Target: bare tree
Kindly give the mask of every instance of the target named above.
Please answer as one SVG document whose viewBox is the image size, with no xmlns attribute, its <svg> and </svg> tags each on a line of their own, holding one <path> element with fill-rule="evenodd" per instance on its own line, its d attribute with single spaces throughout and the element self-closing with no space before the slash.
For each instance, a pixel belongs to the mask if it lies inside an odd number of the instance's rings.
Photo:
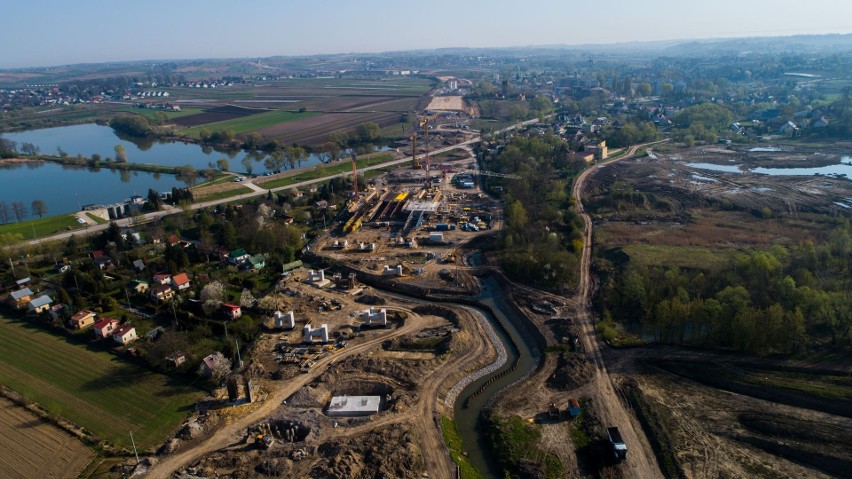
<svg viewBox="0 0 852 479">
<path fill-rule="evenodd" d="M 26 206 L 21 202 L 12 202 L 12 208 L 14 215 L 18 222 L 21 222 L 28 214 Z"/>
<path fill-rule="evenodd" d="M 121 163 L 127 163 L 127 156 L 125 147 L 121 144 L 117 144 L 114 148 L 115 154 L 115 161 Z"/>
<path fill-rule="evenodd" d="M 0 219 L 2 219 L 3 223 L 7 223 L 9 220 L 9 213 L 10 215 L 9 206 L 4 202 L 0 202 Z"/>
<path fill-rule="evenodd" d="M 240 301 L 240 306 L 248 308 L 253 307 L 257 301 L 249 289 L 245 289 L 241 292 Z"/>
<path fill-rule="evenodd" d="M 253 170 L 254 165 L 252 164 L 254 163 L 253 158 L 249 155 L 247 154 L 241 161 L 242 164 L 245 169 L 245 170 L 248 175 L 251 175 Z"/>
<path fill-rule="evenodd" d="M 38 215 L 41 219 L 47 212 L 47 204 L 42 200 L 38 199 L 31 202 L 31 210 L 33 215 Z"/>
<path fill-rule="evenodd" d="M 200 294 L 200 299 L 202 302 L 202 308 L 207 316 L 211 316 L 216 312 L 223 302 L 225 288 L 223 284 L 217 281 L 214 281 L 204 286 Z"/>
<path fill-rule="evenodd" d="M 221 352 L 216 352 L 209 357 L 208 361 L 202 362 L 198 373 L 203 376 L 208 376 L 216 382 L 220 382 L 231 372 L 232 364 L 230 360 L 224 357 Z"/>
</svg>

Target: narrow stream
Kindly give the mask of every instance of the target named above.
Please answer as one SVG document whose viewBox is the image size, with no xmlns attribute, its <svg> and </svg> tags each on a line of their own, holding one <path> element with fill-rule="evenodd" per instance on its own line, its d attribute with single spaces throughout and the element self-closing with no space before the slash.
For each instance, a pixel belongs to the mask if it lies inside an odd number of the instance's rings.
<svg viewBox="0 0 852 479">
<path fill-rule="evenodd" d="M 488 443 L 483 426 L 483 411 L 489 408 L 495 395 L 526 375 L 537 365 L 539 354 L 533 339 L 518 319 L 512 317 L 511 311 L 505 303 L 497 281 L 489 277 L 483 281 L 481 295 L 473 299 L 491 308 L 494 314 L 482 309 L 476 308 L 477 312 L 481 314 L 492 324 L 499 339 L 503 342 L 508 358 L 505 364 L 490 374 L 476 380 L 463 389 L 456 400 L 454 409 L 456 425 L 472 464 L 486 477 L 497 478 L 502 477 L 489 450 Z"/>
</svg>

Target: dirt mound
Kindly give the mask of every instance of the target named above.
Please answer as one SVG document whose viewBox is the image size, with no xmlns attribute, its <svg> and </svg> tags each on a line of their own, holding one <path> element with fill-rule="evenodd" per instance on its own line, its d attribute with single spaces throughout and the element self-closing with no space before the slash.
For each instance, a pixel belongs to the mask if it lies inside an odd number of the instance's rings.
<svg viewBox="0 0 852 479">
<path fill-rule="evenodd" d="M 292 407 L 303 408 L 321 408 L 327 403 L 330 398 L 331 394 L 325 386 L 319 385 L 319 386 L 310 384 L 300 389 L 293 395 L 287 399 L 287 404 Z"/>
<path fill-rule="evenodd" d="M 354 438 L 331 441 L 319 447 L 319 455 L 323 457 L 313 468 L 308 475 L 313 478 L 343 478 L 362 479 L 385 478 L 412 478 L 420 477 L 419 466 L 422 462 L 420 450 L 411 434 L 398 426 L 391 426 Z M 377 455 L 375 451 L 383 451 Z"/>
<path fill-rule="evenodd" d="M 363 294 L 355 298 L 356 302 L 368 305 L 386 305 L 386 299 L 376 296 L 367 294 Z"/>
<path fill-rule="evenodd" d="M 594 367 L 585 354 L 579 353 L 567 353 L 560 353 L 555 373 L 548 379 L 547 384 L 548 387 L 559 390 L 571 390 L 579 387 L 589 382 L 594 377 Z"/>
</svg>

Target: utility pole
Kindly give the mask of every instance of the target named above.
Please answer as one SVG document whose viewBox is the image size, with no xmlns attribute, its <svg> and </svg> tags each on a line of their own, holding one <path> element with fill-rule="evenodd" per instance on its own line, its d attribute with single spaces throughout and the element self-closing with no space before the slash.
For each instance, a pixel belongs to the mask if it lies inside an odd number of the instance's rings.
<svg viewBox="0 0 852 479">
<path fill-rule="evenodd" d="M 242 368 L 243 366 L 243 362 L 241 359 L 240 351 L 238 342 L 237 338 L 235 338 L 236 354 L 237 352 L 238 362 L 238 368 Z"/>
<path fill-rule="evenodd" d="M 130 436 L 132 443 L 136 460 L 136 463 L 138 466 L 139 462 L 139 458 L 134 438 L 133 439 L 132 431 L 130 431 Z"/>
<path fill-rule="evenodd" d="M 13 275 L 13 277 L 16 277 L 16 274 L 13 262 L 10 256 L 9 259 L 9 260 Z M 76 277 L 75 278 L 76 280 Z"/>
</svg>

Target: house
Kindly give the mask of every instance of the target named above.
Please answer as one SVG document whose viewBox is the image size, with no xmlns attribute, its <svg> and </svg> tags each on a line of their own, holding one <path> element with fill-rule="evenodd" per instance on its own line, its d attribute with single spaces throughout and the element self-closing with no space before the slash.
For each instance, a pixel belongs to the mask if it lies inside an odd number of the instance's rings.
<svg viewBox="0 0 852 479">
<path fill-rule="evenodd" d="M 28 303 L 28 307 L 31 312 L 38 314 L 49 310 L 51 305 L 53 301 L 48 295 L 43 295 L 33 299 Z"/>
<path fill-rule="evenodd" d="M 577 152 L 572 155 L 573 158 L 580 161 L 588 162 L 592 162 L 595 158 L 595 153 L 588 151 L 581 152 Z"/>
<path fill-rule="evenodd" d="M 26 306 L 33 299 L 34 294 L 29 288 L 25 288 L 20 290 L 11 292 L 7 299 L 7 303 L 12 307 L 17 309 L 21 309 Z"/>
<path fill-rule="evenodd" d="M 166 241 L 169 246 L 174 246 L 180 243 L 180 238 L 176 235 L 172 234 L 167 237 Z"/>
<path fill-rule="evenodd" d="M 173 298 L 175 294 L 175 292 L 170 285 L 160 285 L 151 289 L 151 299 L 160 302 L 169 300 Z"/>
<path fill-rule="evenodd" d="M 107 255 L 103 250 L 97 250 L 92 252 L 93 261 L 98 268 L 102 270 L 106 269 L 112 266 L 113 262 L 112 258 Z"/>
<path fill-rule="evenodd" d="M 186 273 L 180 273 L 180 274 L 173 276 L 171 280 L 171 285 L 179 291 L 184 291 L 190 287 L 190 281 Z"/>
<path fill-rule="evenodd" d="M 55 266 L 55 271 L 58 273 L 64 273 L 70 270 L 71 266 L 67 264 L 60 264 Z"/>
<path fill-rule="evenodd" d="M 240 306 L 226 303 L 221 305 L 222 310 L 226 317 L 232 320 L 236 319 L 241 317 L 241 310 Z"/>
<path fill-rule="evenodd" d="M 217 370 L 217 361 L 216 356 L 222 354 L 218 352 L 210 354 L 202 359 L 201 368 L 203 376 L 210 377 L 213 371 Z"/>
<path fill-rule="evenodd" d="M 584 148 L 585 152 L 594 154 L 595 159 L 606 159 L 608 156 L 608 149 L 604 140 L 596 142 L 591 142 L 585 145 Z"/>
<path fill-rule="evenodd" d="M 115 329 L 112 335 L 113 339 L 120 344 L 124 345 L 130 343 L 138 338 L 135 328 L 136 327 L 126 324 Z"/>
<path fill-rule="evenodd" d="M 782 125 L 781 126 L 778 130 L 779 132 L 787 134 L 793 134 L 797 133 L 799 128 L 793 123 L 794 122 L 788 121 Z"/>
<path fill-rule="evenodd" d="M 186 355 L 180 351 L 176 351 L 171 354 L 165 358 L 165 363 L 166 361 L 167 366 L 174 367 L 176 368 L 186 362 Z"/>
<path fill-rule="evenodd" d="M 242 248 L 230 252 L 228 255 L 228 262 L 232 264 L 237 265 L 249 259 L 250 255 Z"/>
<path fill-rule="evenodd" d="M 16 281 L 16 285 L 18 289 L 21 289 L 29 286 L 31 282 L 31 278 L 30 277 L 26 277 Z"/>
<path fill-rule="evenodd" d="M 96 313 L 92 311 L 86 310 L 82 310 L 71 317 L 68 322 L 69 326 L 73 329 L 81 330 L 87 327 L 92 326 L 95 322 Z"/>
<path fill-rule="evenodd" d="M 171 279 L 172 281 L 171 275 L 164 273 L 158 273 L 153 276 L 153 282 L 157 284 L 158 285 L 167 285 L 171 284 Z"/>
<path fill-rule="evenodd" d="M 824 128 L 828 126 L 830 121 L 823 117 L 820 117 L 820 118 L 812 122 L 812 127 L 815 128 Z"/>
<path fill-rule="evenodd" d="M 249 264 L 251 269 L 258 270 L 265 268 L 266 257 L 262 254 L 258 254 L 256 255 L 250 256 L 248 260 L 247 259 L 247 264 Z"/>
<path fill-rule="evenodd" d="M 50 316 L 53 321 L 58 321 L 65 317 L 65 310 L 66 306 L 63 304 L 57 304 L 52 306 L 51 306 L 48 312 Z"/>
<path fill-rule="evenodd" d="M 144 260 L 140 259 L 136 259 L 132 264 L 135 270 L 140 272 L 144 270 L 145 269 L 145 265 Z"/>
<path fill-rule="evenodd" d="M 117 320 L 110 318 L 103 318 L 93 324 L 93 330 L 96 337 L 106 338 L 112 334 L 114 330 L 118 327 L 119 323 Z"/>
<path fill-rule="evenodd" d="M 141 295 L 147 293 L 149 289 L 149 283 L 141 280 L 134 280 L 127 284 L 127 289 L 131 291 L 135 294 Z"/>
</svg>

